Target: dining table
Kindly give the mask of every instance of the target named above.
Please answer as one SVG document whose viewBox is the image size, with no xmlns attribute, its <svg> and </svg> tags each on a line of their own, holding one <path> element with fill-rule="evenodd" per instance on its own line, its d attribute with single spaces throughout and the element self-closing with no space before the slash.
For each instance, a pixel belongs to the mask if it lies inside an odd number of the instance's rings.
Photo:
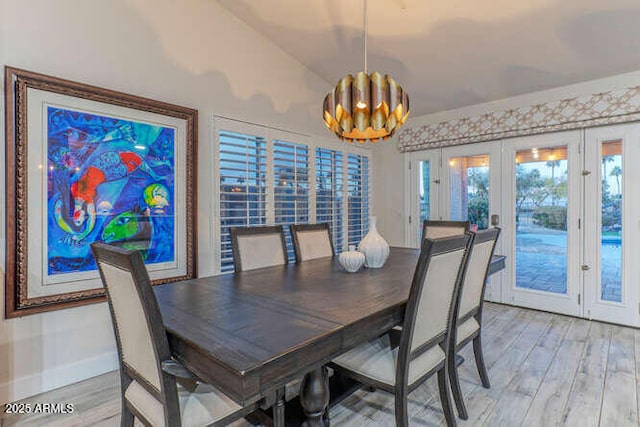
<svg viewBox="0 0 640 427">
<path fill-rule="evenodd" d="M 393 247 L 383 268 L 364 268 L 355 273 L 348 273 L 340 266 L 337 256 L 247 271 L 200 278 L 159 285 L 154 287 L 173 356 L 201 379 L 215 386 L 241 405 L 255 404 L 283 389 L 287 383 L 303 377 L 299 397 L 308 426 L 323 425 L 323 416 L 329 402 L 329 393 L 326 364 L 341 354 L 388 331 L 402 322 L 414 271 L 420 253 L 418 249 Z M 490 273 L 504 269 L 505 256 L 493 255 Z M 278 407 L 274 411 L 275 425 L 282 425 L 283 409 Z"/>
</svg>

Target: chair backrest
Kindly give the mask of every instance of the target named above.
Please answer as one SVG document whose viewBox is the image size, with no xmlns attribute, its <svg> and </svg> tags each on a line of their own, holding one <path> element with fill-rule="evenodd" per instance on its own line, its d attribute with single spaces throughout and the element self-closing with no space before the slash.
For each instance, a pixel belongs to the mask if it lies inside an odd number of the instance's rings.
<svg viewBox="0 0 640 427">
<path fill-rule="evenodd" d="M 456 236 L 463 235 L 469 231 L 470 227 L 470 221 L 454 221 L 432 220 L 424 220 L 422 238 L 425 239 L 439 239 L 445 237 Z"/>
<path fill-rule="evenodd" d="M 296 262 L 300 262 L 318 258 L 331 257 L 335 255 L 331 237 L 330 228 L 327 222 L 322 224 L 299 224 L 290 226 L 290 230 L 294 246 L 294 250 L 296 258 Z"/>
<path fill-rule="evenodd" d="M 122 395 L 124 400 L 125 393 L 132 384 L 138 393 L 144 394 L 147 400 L 154 399 L 156 408 L 163 405 L 165 425 L 175 425 L 180 423 L 180 414 L 175 379 L 162 371 L 161 362 L 170 359 L 170 350 L 160 311 L 141 254 L 137 251 L 132 251 L 101 243 L 93 243 L 91 247 L 103 283 L 105 287 L 117 344 L 120 366 Z"/>
<path fill-rule="evenodd" d="M 492 228 L 487 230 L 476 232 L 473 242 L 468 255 L 469 259 L 464 281 L 461 289 L 459 318 L 465 320 L 479 312 L 484 297 L 484 293 L 486 286 L 487 277 L 491 261 L 500 232 L 500 228 Z"/>
<path fill-rule="evenodd" d="M 231 241 L 233 254 L 234 266 L 236 272 L 246 271 L 266 267 L 287 264 L 288 260 L 286 244 L 283 228 L 280 224 L 276 226 L 238 227 L 230 228 Z"/>
<path fill-rule="evenodd" d="M 397 377 L 396 385 L 406 384 L 408 368 L 411 361 L 438 344 L 448 354 L 450 340 L 455 340 L 455 335 L 459 304 L 459 290 L 465 274 L 468 250 L 473 238 L 471 234 L 464 235 L 433 240 L 429 239 L 423 240 L 421 253 L 416 268 L 406 308 L 399 351 Z"/>
</svg>

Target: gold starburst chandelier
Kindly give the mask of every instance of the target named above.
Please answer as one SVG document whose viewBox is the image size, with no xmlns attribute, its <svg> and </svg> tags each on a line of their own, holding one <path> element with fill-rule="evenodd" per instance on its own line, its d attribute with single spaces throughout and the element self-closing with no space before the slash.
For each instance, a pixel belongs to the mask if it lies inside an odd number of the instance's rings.
<svg viewBox="0 0 640 427">
<path fill-rule="evenodd" d="M 350 142 L 356 141 L 363 143 L 367 140 L 375 142 L 380 139 L 387 140 L 405 122 L 409 114 L 409 98 L 400 85 L 395 82 L 389 75 L 383 75 L 377 72 L 367 73 L 367 39 L 368 33 L 367 0 L 364 0 L 363 26 L 364 30 L 364 71 L 358 73 L 354 76 L 349 74 L 338 82 L 336 86 L 325 97 L 323 108 L 324 112 L 324 121 L 328 128 L 342 140 Z"/>
</svg>

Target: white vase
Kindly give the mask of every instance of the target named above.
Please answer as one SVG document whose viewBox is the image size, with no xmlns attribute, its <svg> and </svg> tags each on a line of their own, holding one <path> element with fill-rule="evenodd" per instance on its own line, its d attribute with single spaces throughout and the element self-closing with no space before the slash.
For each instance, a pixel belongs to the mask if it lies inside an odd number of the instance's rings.
<svg viewBox="0 0 640 427">
<path fill-rule="evenodd" d="M 365 255 L 355 250 L 355 245 L 349 245 L 349 252 L 342 252 L 339 256 L 339 261 L 343 268 L 348 272 L 353 273 L 359 270 L 365 262 Z"/>
<path fill-rule="evenodd" d="M 372 268 L 381 268 L 384 264 L 389 255 L 389 245 L 378 232 L 376 226 L 376 217 L 370 217 L 369 220 L 370 227 L 368 233 L 360 243 L 358 250 L 365 255 L 365 267 Z"/>
</svg>

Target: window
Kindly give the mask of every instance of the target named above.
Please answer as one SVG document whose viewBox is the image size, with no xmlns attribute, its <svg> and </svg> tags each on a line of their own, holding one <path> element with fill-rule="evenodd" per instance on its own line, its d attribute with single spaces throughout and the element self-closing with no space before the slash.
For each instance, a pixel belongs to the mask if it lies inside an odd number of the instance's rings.
<svg viewBox="0 0 640 427">
<path fill-rule="evenodd" d="M 213 174 L 219 181 L 219 213 L 214 219 L 219 222 L 215 228 L 219 233 L 219 273 L 233 272 L 234 267 L 229 228 L 241 226 L 257 226 L 271 224 L 283 225 L 290 263 L 295 259 L 289 228 L 290 224 L 329 223 L 336 253 L 342 252 L 348 244 L 358 244 L 368 230 L 369 200 L 369 156 L 362 150 L 346 145 L 344 150 L 315 147 L 310 137 L 216 117 L 218 165 Z"/>
<path fill-rule="evenodd" d="M 322 148 L 316 148 L 316 223 L 329 223 L 332 235 L 333 242 L 336 253 L 340 253 L 343 248 L 343 168 L 342 153 L 338 151 Z"/>
<path fill-rule="evenodd" d="M 358 245 L 367 232 L 368 228 L 369 203 L 368 199 L 369 193 L 369 183 L 368 179 L 369 165 L 369 160 L 367 156 L 355 154 L 348 154 L 347 167 L 348 227 L 348 245 Z"/>
<path fill-rule="evenodd" d="M 309 222 L 309 150 L 306 145 L 289 142 L 273 140 L 274 207 L 274 224 L 283 224 L 288 252 L 289 261 L 294 262 L 295 258 L 289 224 L 304 224 Z"/>
<path fill-rule="evenodd" d="M 266 173 L 267 169 L 266 152 L 266 142 L 265 138 L 226 131 L 219 131 L 220 214 L 221 272 L 233 271 L 233 259 L 229 231 L 229 227 L 240 226 L 250 226 L 266 224 Z"/>
</svg>

